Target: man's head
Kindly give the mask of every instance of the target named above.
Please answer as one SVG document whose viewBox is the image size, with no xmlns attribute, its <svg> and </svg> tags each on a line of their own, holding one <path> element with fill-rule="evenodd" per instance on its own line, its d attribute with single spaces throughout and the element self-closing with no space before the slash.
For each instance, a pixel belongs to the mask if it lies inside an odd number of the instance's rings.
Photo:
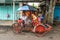
<svg viewBox="0 0 60 40">
<path fill-rule="evenodd" d="M 25 12 L 24 13 L 23 11 L 22 16 L 25 16 Z"/>
</svg>

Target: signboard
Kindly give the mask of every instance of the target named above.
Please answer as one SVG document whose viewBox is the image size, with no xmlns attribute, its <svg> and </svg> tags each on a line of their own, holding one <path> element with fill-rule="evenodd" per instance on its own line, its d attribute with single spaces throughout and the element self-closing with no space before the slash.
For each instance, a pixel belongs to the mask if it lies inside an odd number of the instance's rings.
<svg viewBox="0 0 60 40">
<path fill-rule="evenodd" d="M 5 3 L 5 0 L 0 0 L 0 3 Z"/>
<path fill-rule="evenodd" d="M 42 1 L 44 0 L 14 0 L 17 1 L 21 1 L 25 2 L 26 1 L 31 2 L 32 1 L 32 2 L 36 1 L 40 2 L 38 1 Z"/>
<path fill-rule="evenodd" d="M 0 0 L 0 3 L 11 2 L 15 1 L 20 2 L 18 1 L 25 2 L 35 2 L 44 1 L 42 0 Z"/>
<path fill-rule="evenodd" d="M 5 0 L 5 2 L 13 2 L 13 0 Z"/>
</svg>

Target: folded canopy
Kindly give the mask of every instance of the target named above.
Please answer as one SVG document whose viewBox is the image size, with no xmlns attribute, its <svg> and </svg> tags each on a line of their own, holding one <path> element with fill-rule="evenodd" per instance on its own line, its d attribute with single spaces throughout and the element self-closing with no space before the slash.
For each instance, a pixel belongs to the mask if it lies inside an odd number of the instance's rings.
<svg viewBox="0 0 60 40">
<path fill-rule="evenodd" d="M 23 6 L 21 6 L 16 10 L 18 11 L 20 11 L 27 10 L 25 11 L 29 10 L 34 11 L 38 10 L 34 7 L 32 6 L 27 5 Z"/>
</svg>

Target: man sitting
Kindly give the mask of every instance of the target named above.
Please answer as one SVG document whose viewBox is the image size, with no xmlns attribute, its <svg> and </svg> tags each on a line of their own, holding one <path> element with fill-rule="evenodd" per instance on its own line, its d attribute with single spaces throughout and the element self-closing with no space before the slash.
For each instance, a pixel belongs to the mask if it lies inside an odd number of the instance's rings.
<svg viewBox="0 0 60 40">
<path fill-rule="evenodd" d="M 32 19 L 33 17 L 32 22 L 32 23 L 34 27 L 32 31 L 32 32 L 36 33 L 37 31 L 40 36 L 43 36 L 44 35 L 52 29 L 52 26 L 51 26 L 47 24 L 41 24 L 43 23 L 39 22 L 38 17 L 36 17 L 33 13 L 32 15 Z M 41 34 L 42 35 L 40 35 L 40 34 Z"/>
</svg>

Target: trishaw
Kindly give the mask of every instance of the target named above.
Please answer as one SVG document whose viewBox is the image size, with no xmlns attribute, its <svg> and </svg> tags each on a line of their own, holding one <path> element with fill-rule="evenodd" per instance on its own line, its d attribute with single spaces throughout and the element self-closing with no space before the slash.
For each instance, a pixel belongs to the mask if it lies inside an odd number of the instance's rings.
<svg viewBox="0 0 60 40">
<path fill-rule="evenodd" d="M 38 21 L 38 17 L 36 17 L 36 16 L 32 11 L 31 13 L 32 9 L 33 11 L 37 11 L 35 10 L 37 9 L 31 6 L 30 6 L 27 5 L 23 6 L 18 9 L 19 11 L 21 10 L 24 11 L 22 10 L 27 10 L 31 11 L 30 12 L 29 16 L 33 19 L 31 19 L 31 23 L 32 27 L 25 27 L 27 28 L 22 27 L 17 23 L 13 24 L 13 30 L 17 33 L 24 31 L 22 30 L 28 30 L 26 31 L 37 33 L 41 34 L 45 32 L 46 31 L 50 31 L 52 27 L 50 25 L 46 24 L 46 26 L 44 23 L 44 25 L 40 22 Z M 29 8 L 30 8 L 31 9 L 29 9 Z M 27 12 L 27 14 L 28 14 L 28 13 Z M 22 22 L 22 21 L 21 20 L 21 22 Z M 30 26 L 30 25 L 29 24 L 29 26 Z M 46 28 L 45 29 L 45 27 L 46 27 Z"/>
</svg>

